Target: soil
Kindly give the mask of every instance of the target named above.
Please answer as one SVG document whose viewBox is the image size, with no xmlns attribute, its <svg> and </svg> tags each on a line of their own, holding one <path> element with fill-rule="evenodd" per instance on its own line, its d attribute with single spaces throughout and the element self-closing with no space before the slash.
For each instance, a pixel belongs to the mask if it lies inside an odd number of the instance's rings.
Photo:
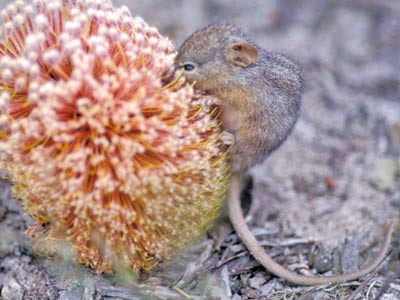
<svg viewBox="0 0 400 300">
<path fill-rule="evenodd" d="M 133 15 L 139 15 L 172 39 L 177 46 L 195 30 L 208 24 L 223 21 L 237 24 L 264 48 L 286 54 L 301 64 L 305 71 L 306 86 L 302 114 L 293 134 L 284 145 L 263 164 L 250 171 L 248 185 L 243 197 L 248 209 L 247 218 L 251 227 L 268 252 L 278 261 L 287 267 L 305 274 L 351 271 L 375 255 L 382 238 L 382 225 L 399 216 L 400 196 L 400 2 L 396 0 L 349 0 L 345 1 L 295 0 L 258 0 L 250 1 L 228 0 L 175 0 L 127 1 L 113 1 L 118 6 L 124 4 L 129 6 Z M 64 300 L 89 299 L 125 300 L 192 299 L 265 299 L 382 299 L 389 300 L 400 299 L 399 232 L 395 236 L 392 253 L 376 272 L 361 280 L 329 287 L 295 287 L 280 279 L 272 276 L 251 257 L 224 219 L 220 220 L 213 230 L 186 253 L 180 255 L 173 261 L 137 278 L 130 274 L 119 274 L 113 277 L 98 275 L 83 267 L 64 261 L 51 261 L 36 255 L 31 249 L 31 242 L 23 233 L 29 221 L 11 195 L 9 182 L 5 179 L 0 180 L 0 298 L 7 300 L 34 299 Z M 1 8 L 9 1 L 0 1 Z"/>
</svg>

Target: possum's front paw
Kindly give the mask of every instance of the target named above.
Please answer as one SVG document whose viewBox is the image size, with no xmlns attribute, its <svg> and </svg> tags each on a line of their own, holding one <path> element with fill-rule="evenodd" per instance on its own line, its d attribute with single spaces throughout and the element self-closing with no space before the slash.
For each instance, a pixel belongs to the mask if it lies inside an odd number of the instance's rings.
<svg viewBox="0 0 400 300">
<path fill-rule="evenodd" d="M 234 145 L 235 143 L 235 136 L 231 133 L 224 131 L 221 136 L 221 141 L 222 141 L 224 145 L 229 146 L 229 147 Z"/>
</svg>

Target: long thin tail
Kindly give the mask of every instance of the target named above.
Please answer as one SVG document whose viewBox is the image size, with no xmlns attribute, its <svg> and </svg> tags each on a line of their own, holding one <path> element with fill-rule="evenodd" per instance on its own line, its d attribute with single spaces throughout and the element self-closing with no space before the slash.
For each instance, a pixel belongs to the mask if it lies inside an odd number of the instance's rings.
<svg viewBox="0 0 400 300">
<path fill-rule="evenodd" d="M 351 273 L 328 276 L 307 276 L 296 273 L 285 268 L 274 261 L 264 250 L 257 241 L 244 220 L 243 214 L 240 203 L 240 176 L 235 172 L 232 177 L 228 206 L 230 220 L 236 232 L 246 246 L 249 251 L 255 258 L 259 262 L 270 272 L 277 276 L 297 285 L 304 285 L 313 286 L 317 285 L 341 283 L 357 279 L 373 271 L 382 261 L 385 257 L 390 247 L 391 237 L 397 224 L 397 221 L 393 221 L 388 228 L 381 248 L 376 258 L 360 270 Z"/>
</svg>

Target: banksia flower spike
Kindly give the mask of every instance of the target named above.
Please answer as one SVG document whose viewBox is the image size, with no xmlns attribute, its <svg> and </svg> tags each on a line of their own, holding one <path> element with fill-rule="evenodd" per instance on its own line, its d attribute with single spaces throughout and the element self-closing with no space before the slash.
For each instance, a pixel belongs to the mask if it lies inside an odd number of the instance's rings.
<svg viewBox="0 0 400 300">
<path fill-rule="evenodd" d="M 171 43 L 140 18 L 132 17 L 126 6 L 115 10 L 110 2 L 97 0 L 34 0 L 31 6 L 19 0 L 2 11 L 3 26 L 0 48 L 0 145 L 1 163 L 14 183 L 15 196 L 21 200 L 24 210 L 35 222 L 27 231 L 34 238 L 39 249 L 48 249 L 64 241 L 72 245 L 75 259 L 99 272 L 110 272 L 121 267 L 136 271 L 150 268 L 155 262 L 169 257 L 201 235 L 218 213 L 227 185 L 227 167 L 224 148 L 220 141 L 221 130 L 216 119 L 217 112 L 179 78 L 170 79 L 173 75 L 173 56 Z"/>
</svg>

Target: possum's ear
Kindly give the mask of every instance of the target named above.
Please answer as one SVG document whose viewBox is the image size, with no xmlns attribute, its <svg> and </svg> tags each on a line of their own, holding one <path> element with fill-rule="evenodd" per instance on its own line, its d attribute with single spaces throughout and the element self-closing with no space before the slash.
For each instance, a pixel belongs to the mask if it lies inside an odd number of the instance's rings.
<svg viewBox="0 0 400 300">
<path fill-rule="evenodd" d="M 228 62 L 241 67 L 246 67 L 256 61 L 259 55 L 257 48 L 245 42 L 237 42 L 226 45 L 223 52 Z"/>
</svg>

